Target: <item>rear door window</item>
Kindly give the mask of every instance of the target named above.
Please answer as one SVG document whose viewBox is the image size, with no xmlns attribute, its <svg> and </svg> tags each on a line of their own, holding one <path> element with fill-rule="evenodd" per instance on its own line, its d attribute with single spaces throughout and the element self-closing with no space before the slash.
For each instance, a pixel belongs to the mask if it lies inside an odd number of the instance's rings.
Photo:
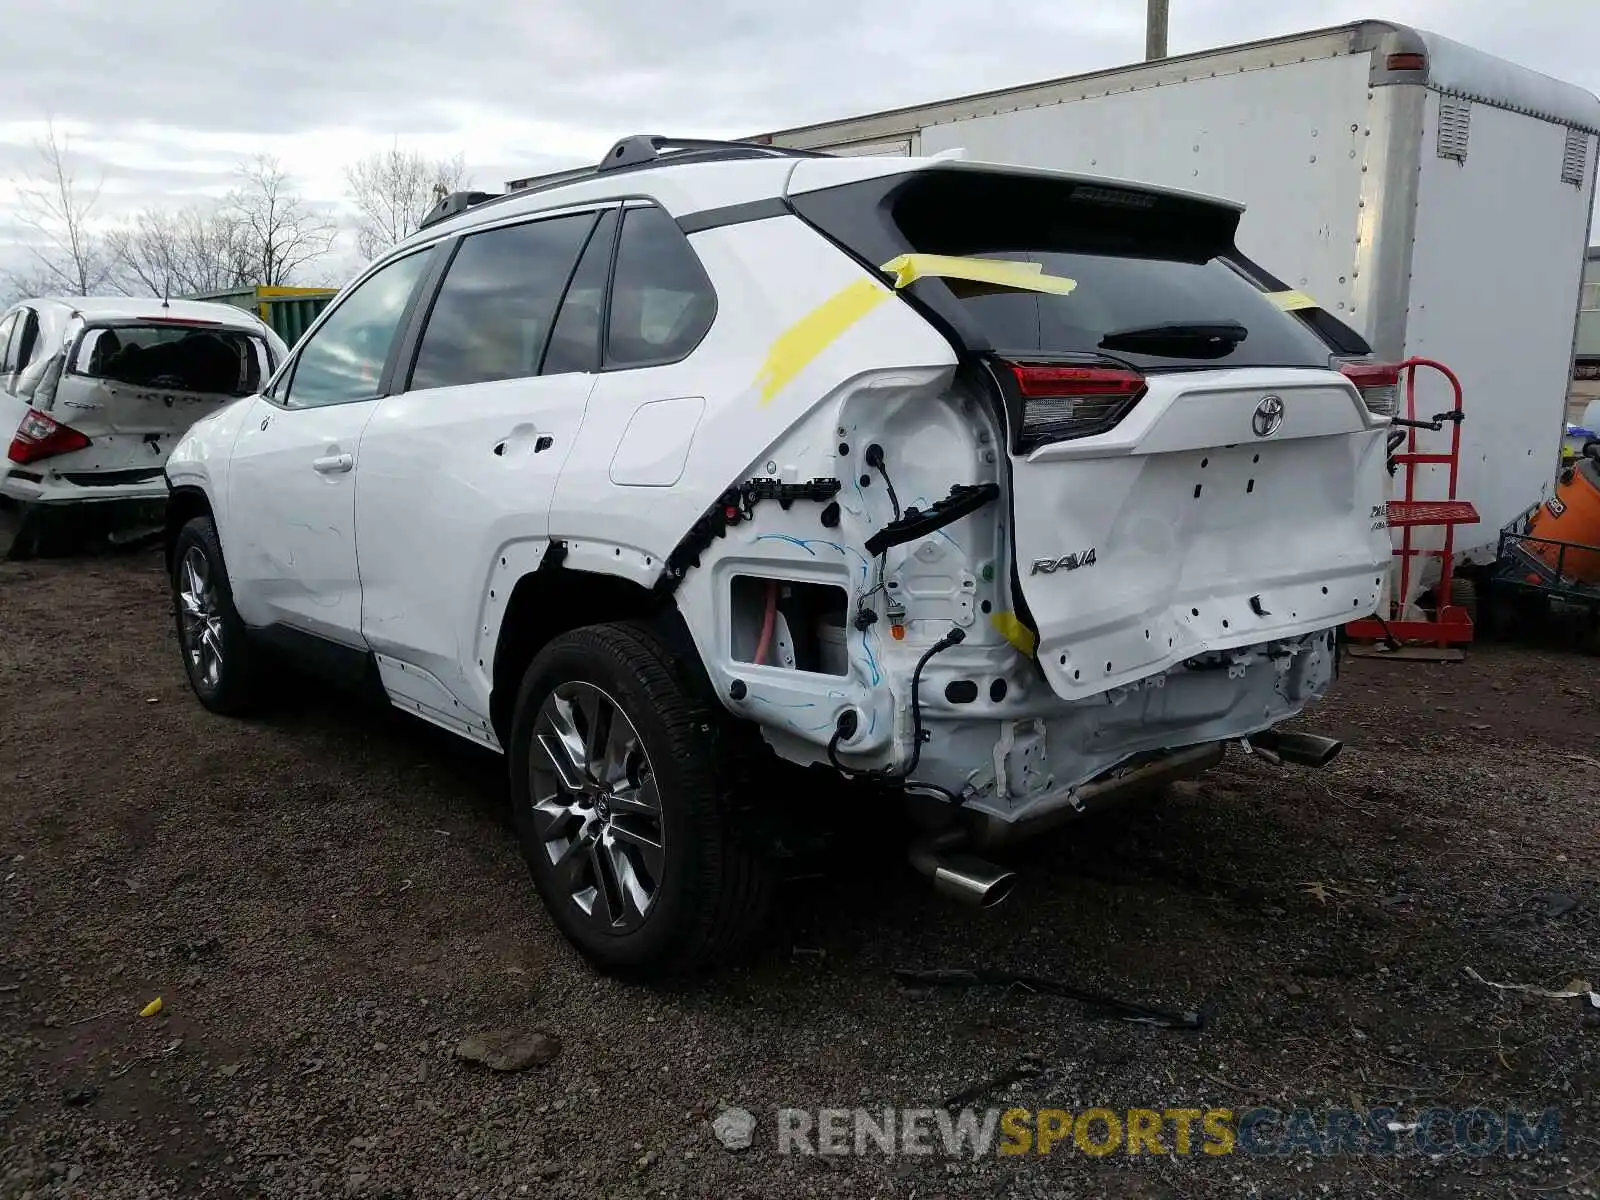
<svg viewBox="0 0 1600 1200">
<path fill-rule="evenodd" d="M 259 391 L 269 353 L 263 339 L 246 332 L 222 327 L 165 322 L 148 324 L 128 324 L 86 329 L 75 350 L 71 369 L 76 374 L 139 387 L 241 397 Z"/>
<path fill-rule="evenodd" d="M 651 206 L 628 209 L 624 215 L 616 257 L 606 344 L 606 366 L 614 369 L 675 362 L 687 356 L 700 343 L 716 314 L 716 297 L 712 285 L 683 232 L 662 209 Z"/>
<path fill-rule="evenodd" d="M 490 229 L 464 237 L 446 274 L 420 342 L 410 381 L 412 391 L 536 376 L 571 271 L 597 218 L 591 212 Z"/>
<path fill-rule="evenodd" d="M 600 337 L 603 321 L 607 279 L 610 271 L 617 221 L 616 209 L 604 214 L 592 234 L 569 284 L 544 357 L 541 374 L 596 371 L 600 362 Z"/>
<path fill-rule="evenodd" d="M 24 308 L 19 314 L 13 344 L 8 350 L 7 357 L 15 360 L 14 370 L 22 371 L 33 361 L 39 338 L 39 322 L 37 312 L 29 308 Z"/>
<path fill-rule="evenodd" d="M 19 313 L 13 313 L 0 320 L 0 378 L 9 376 L 14 369 L 10 364 L 8 348 L 13 336 Z"/>
<path fill-rule="evenodd" d="M 6 374 L 13 373 L 18 369 L 24 337 L 23 333 L 26 317 L 30 310 L 21 309 L 7 317 L 0 325 L 0 369 Z"/>
</svg>

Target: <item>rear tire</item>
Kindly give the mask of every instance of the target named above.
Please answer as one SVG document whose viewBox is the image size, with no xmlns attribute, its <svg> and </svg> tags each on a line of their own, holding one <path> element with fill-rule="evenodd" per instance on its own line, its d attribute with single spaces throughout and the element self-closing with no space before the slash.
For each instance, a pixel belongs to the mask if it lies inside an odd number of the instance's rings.
<svg viewBox="0 0 1600 1200">
<path fill-rule="evenodd" d="M 514 713 L 508 754 L 514 823 L 533 881 L 558 927 L 580 952 L 602 970 L 646 978 L 682 974 L 729 959 L 740 949 L 764 917 L 771 890 L 771 866 L 739 827 L 739 803 L 752 797 L 740 784 L 752 757 L 738 730 L 717 709 L 699 677 L 655 631 L 638 624 L 602 624 L 563 634 L 541 651 L 526 672 Z"/>
<path fill-rule="evenodd" d="M 257 708 L 263 699 L 262 672 L 254 646 L 234 604 L 218 537 L 211 516 L 197 516 L 184 525 L 173 546 L 171 582 L 178 641 L 187 677 L 198 699 L 208 710 L 224 715 L 241 716 Z"/>
</svg>

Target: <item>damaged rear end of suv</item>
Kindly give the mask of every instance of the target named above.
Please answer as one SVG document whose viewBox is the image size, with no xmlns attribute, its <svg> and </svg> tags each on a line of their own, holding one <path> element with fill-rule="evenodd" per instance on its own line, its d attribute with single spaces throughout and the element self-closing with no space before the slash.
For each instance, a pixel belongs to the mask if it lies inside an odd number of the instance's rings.
<svg viewBox="0 0 1600 1200">
<path fill-rule="evenodd" d="M 799 162 L 787 190 L 791 213 L 853 260 L 863 277 L 816 304 L 775 342 L 763 403 L 782 404 L 785 391 L 825 387 L 827 398 L 763 454 L 767 473 L 838 480 L 825 505 L 747 507 L 747 498 L 785 484 L 756 478 L 722 499 L 732 522 L 707 514 L 728 542 L 684 578 L 700 605 L 725 617 L 730 663 L 718 681 L 733 710 L 760 722 L 783 756 L 904 788 L 925 831 L 911 859 L 944 890 L 982 906 L 1005 897 L 1011 875 L 963 854 L 1001 844 L 1215 765 L 1231 742 L 1278 760 L 1322 766 L 1339 750 L 1336 741 L 1275 729 L 1325 692 L 1337 673 L 1337 629 L 1376 608 L 1391 552 L 1384 520 L 1386 414 L 1369 410 L 1319 326 L 1328 314 L 1287 312 L 1234 243 L 1241 210 L 1220 201 L 1128 184 L 957 162 L 904 166 Z M 915 317 L 950 355 L 945 364 L 877 315 L 891 306 Z"/>
<path fill-rule="evenodd" d="M 639 135 L 617 143 L 598 166 L 509 193 L 446 196 L 420 230 L 342 292 L 261 394 L 197 425 L 171 456 L 168 558 L 184 662 L 199 700 L 220 713 L 247 712 L 261 694 L 257 664 L 288 657 L 381 689 L 394 706 L 506 755 L 511 814 L 532 879 L 562 934 L 604 969 L 658 975 L 726 959 L 759 925 L 782 856 L 838 811 L 812 784 L 847 779 L 843 806 L 906 803 L 915 865 L 943 891 L 982 906 L 1000 901 L 1014 880 L 983 857 L 990 847 L 1215 764 L 1231 742 L 1309 766 L 1328 761 L 1338 744 L 1278 729 L 1329 688 L 1337 668 L 1336 630 L 1375 608 L 1391 553 L 1384 518 L 1386 417 L 1341 369 L 1366 347 L 1328 314 L 1273 299 L 1282 288 L 1236 250 L 1237 207 L 1137 185 L 942 159 L 834 158 L 759 146 Z"/>
</svg>

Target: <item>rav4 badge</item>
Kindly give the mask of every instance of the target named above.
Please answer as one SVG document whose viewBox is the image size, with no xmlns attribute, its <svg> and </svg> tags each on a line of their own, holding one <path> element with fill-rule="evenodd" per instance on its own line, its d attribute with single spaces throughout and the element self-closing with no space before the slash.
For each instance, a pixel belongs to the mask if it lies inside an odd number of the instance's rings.
<svg viewBox="0 0 1600 1200">
<path fill-rule="evenodd" d="M 1096 561 L 1096 549 L 1092 547 L 1080 553 L 1070 553 L 1057 558 L 1040 558 L 1032 563 L 1029 574 L 1034 575 L 1042 573 L 1048 574 L 1061 570 L 1075 570 L 1079 568 L 1094 565 Z"/>
</svg>

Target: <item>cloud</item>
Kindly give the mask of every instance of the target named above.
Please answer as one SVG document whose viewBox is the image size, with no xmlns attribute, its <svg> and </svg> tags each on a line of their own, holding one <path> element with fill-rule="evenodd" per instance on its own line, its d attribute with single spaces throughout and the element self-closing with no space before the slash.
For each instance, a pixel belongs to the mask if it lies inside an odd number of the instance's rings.
<svg viewBox="0 0 1600 1200">
<path fill-rule="evenodd" d="M 199 9 L 189 0 L 146 0 L 132 7 L 107 0 L 56 0 L 7 13 L 6 44 L 32 52 L 9 55 L 0 88 L 0 180 L 13 179 L 31 162 L 28 143 L 46 114 L 71 133 L 82 179 L 105 178 L 100 214 L 112 221 L 150 204 L 197 202 L 226 192 L 237 160 L 258 151 L 278 155 L 311 199 L 340 204 L 343 165 L 396 139 L 429 155 L 464 153 L 477 186 L 595 160 L 616 137 L 639 131 L 733 137 L 1125 64 L 1142 55 L 1144 6 L 1136 0 L 1017 0 L 1000 8 L 950 0 L 907 0 L 864 6 L 845 0 L 779 6 L 766 0 L 680 0 L 675 5 L 626 0 L 474 0 L 276 0 L 270 7 L 226 0 Z M 1538 5 L 1508 6 L 1497 0 L 1390 0 L 1386 13 L 1594 90 L 1600 89 L 1600 7 L 1592 0 L 1542 0 Z M 1365 0 L 1183 0 L 1173 6 L 1170 50 L 1180 53 L 1366 17 Z"/>
</svg>

